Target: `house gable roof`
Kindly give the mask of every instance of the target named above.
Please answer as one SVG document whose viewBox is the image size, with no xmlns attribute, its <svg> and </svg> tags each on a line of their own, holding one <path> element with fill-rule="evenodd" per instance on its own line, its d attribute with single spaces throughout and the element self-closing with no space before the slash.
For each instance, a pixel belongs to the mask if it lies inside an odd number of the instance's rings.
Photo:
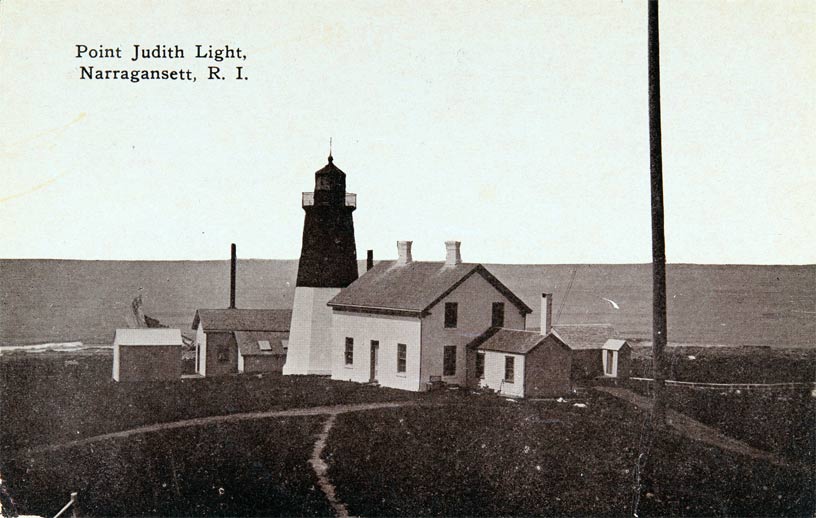
<svg viewBox="0 0 816 518">
<path fill-rule="evenodd" d="M 182 346 L 182 340 L 180 329 L 154 328 L 138 328 L 134 329 L 117 329 L 115 332 L 114 345 L 127 346 Z"/>
<path fill-rule="evenodd" d="M 541 334 L 528 331 L 499 328 L 480 344 L 477 349 L 483 351 L 492 351 L 519 354 L 527 354 L 545 340 L 547 336 L 542 336 Z"/>
<path fill-rule="evenodd" d="M 498 328 L 492 328 L 473 340 L 467 347 L 484 351 L 494 351 L 515 354 L 527 354 L 534 349 L 548 338 L 554 338 L 562 345 L 571 350 L 594 350 L 609 349 L 618 350 L 628 343 L 624 340 L 609 338 L 615 334 L 614 327 L 607 325 L 566 325 L 553 328 L 552 332 L 546 336 L 541 335 L 539 331 Z"/>
<path fill-rule="evenodd" d="M 625 347 L 630 347 L 626 340 L 616 339 L 608 339 L 604 344 L 601 349 L 608 350 L 619 351 Z"/>
<path fill-rule="evenodd" d="M 557 326 L 553 328 L 553 334 L 557 336 L 569 347 L 574 350 L 600 350 L 607 340 L 614 337 L 615 333 L 613 326 L 603 324 L 597 325 L 567 325 Z"/>
<path fill-rule="evenodd" d="M 490 330 L 479 337 L 467 346 L 482 351 L 490 351 L 514 354 L 526 355 L 535 349 L 540 345 L 548 341 L 552 341 L 565 348 L 569 348 L 559 337 L 554 334 L 544 336 L 537 332 L 531 331 L 502 328 L 491 328 Z"/>
<path fill-rule="evenodd" d="M 521 311 L 527 314 L 533 312 L 528 306 L 481 264 L 465 263 L 450 266 L 442 262 L 432 262 L 416 261 L 400 266 L 394 261 L 384 261 L 379 263 L 329 301 L 328 305 L 339 309 L 384 310 L 421 314 L 427 311 L 471 276 L 475 274 L 480 275 L 509 300 Z"/>
<path fill-rule="evenodd" d="M 205 332 L 218 331 L 267 331 L 288 332 L 290 327 L 292 310 L 286 309 L 198 309 L 196 313 L 191 327 L 196 330 L 201 322 Z"/>
<path fill-rule="evenodd" d="M 288 341 L 289 336 L 289 332 L 261 331 L 235 331 L 234 334 L 240 353 L 245 356 L 255 355 L 268 356 L 282 356 L 286 355 L 286 351 L 284 347 L 284 341 Z M 261 340 L 269 343 L 270 350 L 262 350 L 260 344 Z"/>
</svg>

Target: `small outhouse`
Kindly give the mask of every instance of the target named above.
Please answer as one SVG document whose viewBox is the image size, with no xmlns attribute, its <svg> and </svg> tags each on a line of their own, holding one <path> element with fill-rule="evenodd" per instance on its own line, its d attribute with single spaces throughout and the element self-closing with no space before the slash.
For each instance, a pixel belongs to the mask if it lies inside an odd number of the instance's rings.
<svg viewBox="0 0 816 518">
<path fill-rule="evenodd" d="M 182 337 L 179 329 L 152 328 L 146 329 L 116 329 L 113 345 L 113 361 L 112 376 L 115 381 L 168 380 L 180 378 L 182 370 Z"/>
<path fill-rule="evenodd" d="M 630 373 L 631 347 L 626 340 L 616 339 L 608 339 L 601 349 L 602 355 L 603 373 L 605 377 L 622 378 L 628 378 Z"/>
</svg>

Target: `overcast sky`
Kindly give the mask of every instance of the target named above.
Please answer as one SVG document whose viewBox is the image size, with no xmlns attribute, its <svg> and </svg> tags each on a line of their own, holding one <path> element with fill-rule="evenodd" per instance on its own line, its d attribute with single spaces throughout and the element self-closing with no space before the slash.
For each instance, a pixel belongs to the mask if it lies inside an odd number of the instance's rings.
<svg viewBox="0 0 816 518">
<path fill-rule="evenodd" d="M 564 2 L 187 2 L 40 2 L 9 0 L 0 3 L 0 258 L 225 259 L 234 241 L 242 258 L 297 258 L 303 225 L 300 192 L 313 190 L 313 172 L 326 164 L 329 137 L 333 137 L 335 163 L 346 172 L 349 190 L 359 195 L 355 221 L 358 256 L 373 247 L 378 258 L 394 258 L 396 240 L 413 239 L 415 259 L 442 260 L 445 239 L 460 239 L 465 261 L 513 263 L 639 263 L 651 261 L 649 191 L 646 4 L 642 1 Z M 755 2 L 706 1 L 661 3 L 661 61 L 667 256 L 669 263 L 816 263 L 816 95 L 816 2 L 769 1 Z M 146 62 L 142 68 L 191 68 L 198 82 L 80 81 L 79 65 L 116 69 L 137 67 L 129 61 L 76 59 L 76 45 L 121 47 L 128 57 L 133 45 L 178 44 L 187 51 L 186 59 Z M 193 59 L 194 44 L 240 47 L 249 57 L 242 65 L 248 80 L 205 81 L 207 60 Z"/>
</svg>

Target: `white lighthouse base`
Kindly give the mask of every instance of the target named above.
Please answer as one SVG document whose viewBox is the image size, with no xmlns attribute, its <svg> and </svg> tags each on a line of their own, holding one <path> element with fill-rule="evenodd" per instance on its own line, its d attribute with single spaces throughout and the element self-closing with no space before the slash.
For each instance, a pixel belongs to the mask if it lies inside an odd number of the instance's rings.
<svg viewBox="0 0 816 518">
<path fill-rule="evenodd" d="M 332 319 L 332 309 L 325 304 L 340 292 L 342 288 L 328 288 L 296 287 L 286 361 L 283 370 L 283 375 L 303 375 L 307 374 L 324 375 L 331 375 Z"/>
</svg>

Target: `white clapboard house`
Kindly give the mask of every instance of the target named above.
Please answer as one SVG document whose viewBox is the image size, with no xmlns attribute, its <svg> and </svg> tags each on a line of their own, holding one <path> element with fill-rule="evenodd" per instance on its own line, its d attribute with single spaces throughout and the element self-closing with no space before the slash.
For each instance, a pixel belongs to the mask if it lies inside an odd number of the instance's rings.
<svg viewBox="0 0 816 518">
<path fill-rule="evenodd" d="M 533 311 L 517 296 L 482 265 L 461 262 L 460 242 L 446 241 L 447 254 L 445 262 L 412 261 L 411 241 L 399 241 L 397 260 L 380 262 L 330 300 L 328 304 L 332 309 L 331 379 L 361 382 L 376 382 L 383 386 L 415 391 L 425 390 L 433 381 L 464 386 L 470 384 L 475 376 L 476 351 L 467 345 L 493 327 L 524 330 L 527 315 Z"/>
</svg>

